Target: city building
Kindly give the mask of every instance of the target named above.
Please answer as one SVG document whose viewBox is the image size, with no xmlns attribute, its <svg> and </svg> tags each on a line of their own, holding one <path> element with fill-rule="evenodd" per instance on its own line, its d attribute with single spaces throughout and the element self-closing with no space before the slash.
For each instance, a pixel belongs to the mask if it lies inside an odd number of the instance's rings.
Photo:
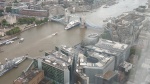
<svg viewBox="0 0 150 84">
<path fill-rule="evenodd" d="M 113 71 L 107 71 L 104 75 L 98 74 L 95 75 L 95 83 L 93 84 L 114 84 L 114 80 L 118 79 L 117 78 L 117 73 Z"/>
<path fill-rule="evenodd" d="M 86 74 L 77 72 L 76 75 L 76 80 L 75 80 L 77 84 L 89 84 L 89 78 Z"/>
<path fill-rule="evenodd" d="M 124 61 L 124 62 L 120 64 L 120 67 L 121 71 L 128 72 L 132 69 L 133 65 L 131 63 Z"/>
<path fill-rule="evenodd" d="M 77 70 L 77 73 L 85 74 L 88 78 L 89 76 L 89 82 L 90 84 L 94 84 L 95 80 L 94 79 L 96 74 L 105 74 L 107 71 L 112 70 L 113 72 L 115 65 L 115 60 L 113 56 L 109 56 L 106 54 L 102 54 L 95 52 L 88 52 L 90 53 L 90 57 L 89 55 L 88 57 L 83 55 L 84 54 L 80 54 L 78 55 L 79 59 L 77 68 L 76 72 Z"/>
<path fill-rule="evenodd" d="M 78 51 L 78 58 L 76 61 L 76 73 L 74 76 L 77 78 L 76 81 L 77 84 L 96 84 L 96 83 L 98 84 L 99 80 L 96 81 L 94 78 L 96 78 L 101 79 L 101 80 L 106 82 L 106 84 L 110 84 L 108 83 L 114 78 L 116 78 L 117 73 L 113 71 L 118 70 L 119 70 L 119 66 L 121 66 L 128 71 L 128 70 L 132 68 L 132 64 L 129 63 L 127 63 L 131 65 L 131 67 L 122 66 L 121 64 L 126 63 L 124 62 L 128 59 L 130 51 L 130 46 L 126 44 L 113 41 L 102 39 L 93 38 L 89 38 L 90 40 L 88 43 L 86 39 L 86 44 L 85 42 L 84 46 L 80 47 L 79 48 L 80 44 L 75 46 L 74 48 L 69 47 L 65 46 L 56 47 L 56 50 L 61 52 L 66 55 L 69 56 L 74 55 L 72 54 L 76 52 L 74 51 Z M 102 77 L 99 77 L 100 75 Z M 99 76 L 97 76 L 98 74 Z M 106 75 L 107 77 L 106 79 Z"/>
<path fill-rule="evenodd" d="M 130 13 L 125 13 L 121 15 L 116 18 L 111 19 L 107 24 L 107 28 L 109 32 L 110 36 L 111 34 L 111 38 L 114 42 L 115 41 L 128 44 L 133 44 L 138 37 L 140 32 L 143 27 L 143 22 L 145 21 L 145 17 L 141 15 L 137 14 L 134 12 L 128 12 Z"/>
<path fill-rule="evenodd" d="M 4 10 L 4 7 L 0 5 L 0 10 Z"/>
<path fill-rule="evenodd" d="M 26 5 L 22 5 L 24 6 L 12 6 L 12 10 L 11 13 L 14 14 L 19 14 L 20 10 L 27 9 L 29 7 Z"/>
<path fill-rule="evenodd" d="M 85 49 L 92 50 L 98 53 L 102 54 L 106 55 L 105 54 L 109 56 L 109 57 L 113 56 L 115 59 L 115 69 L 118 69 L 116 68 L 120 65 L 119 64 L 128 59 L 130 52 L 130 46 L 129 45 L 117 42 L 103 39 L 99 39 L 99 42 L 94 45 L 89 45 L 84 47 L 87 48 Z"/>
<path fill-rule="evenodd" d="M 20 10 L 19 13 L 19 14 L 28 16 L 32 16 L 43 17 L 48 17 L 49 14 L 47 10 L 41 10 L 27 9 L 22 9 L 24 10 Z"/>
<path fill-rule="evenodd" d="M 36 59 L 34 65 L 35 63 L 35 67 L 37 67 L 42 70 L 44 70 L 45 77 L 52 81 L 53 82 L 59 84 L 70 84 L 70 72 L 68 67 L 71 65 L 72 60 L 71 59 L 73 58 L 69 57 L 68 57 L 62 53 L 58 51 L 54 51 L 52 52 L 47 56 L 40 58 Z"/>
<path fill-rule="evenodd" d="M 61 45 L 60 47 L 55 47 L 55 50 L 60 51 L 64 54 L 68 56 L 71 55 L 73 55 L 75 52 L 74 53 L 75 49 L 70 47 L 69 47 L 65 45 Z"/>
<path fill-rule="evenodd" d="M 60 15 L 64 15 L 65 13 L 65 9 L 60 5 L 53 5 L 48 7 L 50 8 L 47 10 L 49 10 L 49 14 L 51 14 L 53 16 Z"/>
<path fill-rule="evenodd" d="M 5 2 L 1 2 L 0 0 L 0 9 L 3 10 L 5 9 L 6 3 Z"/>
<path fill-rule="evenodd" d="M 46 0 L 42 3 L 46 5 L 53 4 L 58 4 L 62 1 L 64 0 Z"/>
<path fill-rule="evenodd" d="M 126 44 L 121 43 L 103 39 L 96 39 L 97 42 L 93 42 L 92 45 L 86 45 L 83 47 L 79 46 L 81 45 L 77 45 L 74 47 L 68 47 L 64 45 L 63 45 L 59 47 L 55 47 L 56 51 L 53 51 L 45 52 L 45 56 L 37 59 L 35 59 L 34 63 L 33 63 L 35 67 L 41 70 L 44 70 L 45 77 L 52 81 L 53 82 L 59 84 L 75 84 L 73 83 L 82 84 L 100 84 L 98 83 L 102 82 L 102 84 L 111 84 L 112 80 L 116 78 L 118 73 L 114 71 L 119 69 L 119 65 L 120 66 L 126 70 L 128 71 L 131 67 L 127 67 L 123 65 L 122 65 L 128 58 L 130 51 L 130 46 Z"/>
<path fill-rule="evenodd" d="M 20 0 L 20 2 L 24 2 L 31 3 L 35 1 L 33 0 Z"/>
<path fill-rule="evenodd" d="M 43 70 L 33 69 L 34 70 L 30 70 L 26 72 L 23 72 L 21 76 L 20 76 L 15 80 L 14 80 L 13 84 L 39 84 L 41 80 L 42 81 L 44 78 L 44 71 Z"/>
</svg>

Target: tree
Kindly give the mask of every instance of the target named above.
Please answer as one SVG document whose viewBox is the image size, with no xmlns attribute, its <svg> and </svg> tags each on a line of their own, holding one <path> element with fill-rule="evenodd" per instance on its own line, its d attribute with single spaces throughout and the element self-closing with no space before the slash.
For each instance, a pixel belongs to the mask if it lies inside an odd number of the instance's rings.
<svg viewBox="0 0 150 84">
<path fill-rule="evenodd" d="M 85 3 L 86 1 L 86 3 L 91 5 L 92 3 L 93 5 L 94 0 L 84 0 Z"/>
<path fill-rule="evenodd" d="M 6 32 L 7 35 L 11 35 L 21 32 L 20 28 L 18 27 L 16 27 Z"/>
<path fill-rule="evenodd" d="M 135 51 L 136 51 L 135 47 L 131 47 L 130 51 L 130 55 L 135 55 Z"/>
<path fill-rule="evenodd" d="M 6 7 L 6 12 L 11 12 L 12 11 L 12 7 Z"/>
<path fill-rule="evenodd" d="M 19 24 L 33 24 L 33 21 L 34 23 L 36 19 L 34 17 L 28 18 L 30 17 L 22 17 L 24 18 L 19 18 L 18 21 Z"/>
<path fill-rule="evenodd" d="M 3 16 L 3 12 L 5 11 L 1 10 L 0 11 L 0 16 Z"/>
<path fill-rule="evenodd" d="M 16 0 L 14 0 L 14 3 L 18 3 L 18 1 Z"/>
<path fill-rule="evenodd" d="M 110 37 L 109 31 L 105 30 L 101 35 L 100 37 L 104 39 L 111 40 L 111 35 Z"/>
<path fill-rule="evenodd" d="M 47 22 L 48 20 L 48 18 L 44 18 L 44 22 Z"/>
<path fill-rule="evenodd" d="M 6 26 L 8 24 L 6 20 L 7 19 L 3 19 L 1 23 L 2 26 Z"/>
</svg>

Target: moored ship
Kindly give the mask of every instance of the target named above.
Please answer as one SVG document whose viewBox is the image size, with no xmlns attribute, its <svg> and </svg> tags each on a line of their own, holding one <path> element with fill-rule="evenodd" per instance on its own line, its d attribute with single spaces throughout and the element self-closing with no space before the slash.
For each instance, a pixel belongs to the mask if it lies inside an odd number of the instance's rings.
<svg viewBox="0 0 150 84">
<path fill-rule="evenodd" d="M 0 76 L 2 76 L 7 72 L 14 68 L 25 60 L 27 58 L 24 56 L 20 56 L 22 57 L 17 57 L 11 60 L 6 59 L 8 58 L 5 59 L 6 63 L 4 64 L 0 63 Z"/>
<path fill-rule="evenodd" d="M 68 26 L 65 27 L 65 30 L 67 30 L 80 25 L 80 21 L 76 20 L 69 22 L 70 23 L 66 25 Z"/>
</svg>

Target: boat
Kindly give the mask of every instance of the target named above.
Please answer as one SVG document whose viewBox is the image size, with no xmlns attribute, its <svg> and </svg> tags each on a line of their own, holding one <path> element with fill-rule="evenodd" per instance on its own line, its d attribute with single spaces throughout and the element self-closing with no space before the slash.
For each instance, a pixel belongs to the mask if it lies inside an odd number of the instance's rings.
<svg viewBox="0 0 150 84">
<path fill-rule="evenodd" d="M 13 59 L 15 65 L 18 65 L 24 61 L 27 57 L 26 56 L 23 56 L 19 57 Z"/>
<path fill-rule="evenodd" d="M 26 58 L 25 56 L 20 56 L 22 57 L 17 57 L 11 60 L 6 59 L 8 58 L 4 59 L 6 60 L 6 63 L 4 64 L 0 63 L 0 77 L 4 75 L 6 73 L 14 68 L 24 61 Z"/>
<path fill-rule="evenodd" d="M 70 23 L 66 25 L 68 26 L 65 27 L 65 30 L 67 30 L 80 25 L 80 21 L 76 20 L 69 22 Z"/>
<path fill-rule="evenodd" d="M 53 36 L 57 35 L 57 32 L 52 34 Z"/>
<path fill-rule="evenodd" d="M 19 44 L 20 43 L 24 41 L 24 38 L 20 38 Z"/>
<path fill-rule="evenodd" d="M 25 40 L 23 39 L 25 38 L 20 38 L 21 41 Z"/>
</svg>

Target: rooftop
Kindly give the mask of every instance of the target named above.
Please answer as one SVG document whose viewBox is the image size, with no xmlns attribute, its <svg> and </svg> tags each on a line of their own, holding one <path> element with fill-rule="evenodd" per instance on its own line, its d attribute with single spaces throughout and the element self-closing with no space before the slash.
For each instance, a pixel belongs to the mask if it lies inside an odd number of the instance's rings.
<svg viewBox="0 0 150 84">
<path fill-rule="evenodd" d="M 26 5 L 22 5 L 24 6 L 14 6 L 11 8 L 15 9 L 19 9 L 26 8 L 29 6 Z"/>
<path fill-rule="evenodd" d="M 117 56 L 129 46 L 126 44 L 121 43 L 108 40 L 102 39 L 101 38 L 97 44 L 93 46 L 94 45 L 90 46 L 92 45 L 88 46 L 85 47 L 93 50 L 97 52 L 104 53 L 112 55 L 116 55 Z"/>
<path fill-rule="evenodd" d="M 50 81 L 44 78 L 42 81 L 41 80 L 39 84 L 52 84 Z"/>
<path fill-rule="evenodd" d="M 39 12 L 44 12 L 48 10 L 41 10 L 29 9 L 23 9 L 23 11 L 39 11 L 37 12 L 41 11 Z"/>
<path fill-rule="evenodd" d="M 23 72 L 22 75 L 18 77 L 15 81 L 22 82 L 23 83 L 27 83 L 31 80 L 37 75 L 41 72 L 44 72 L 42 70 L 34 69 L 35 70 L 30 70 L 26 72 Z"/>
<path fill-rule="evenodd" d="M 124 61 L 120 66 L 126 69 L 124 70 L 127 72 L 132 69 L 132 65 L 133 66 L 131 63 Z"/>
<path fill-rule="evenodd" d="M 98 74 L 96 74 L 97 77 L 101 77 L 107 80 L 109 80 L 116 75 L 116 72 L 112 71 L 107 71 L 104 75 Z"/>
<path fill-rule="evenodd" d="M 104 65 L 106 65 L 114 59 L 114 57 L 113 56 L 109 56 L 106 54 L 102 54 L 95 52 L 90 52 L 90 57 L 84 57 L 86 56 L 82 57 L 84 56 L 79 55 L 80 61 L 80 66 L 87 67 L 85 66 L 90 67 L 97 67 L 102 68 L 106 66 Z"/>
<path fill-rule="evenodd" d="M 74 53 L 74 49 L 70 47 L 65 46 L 67 45 L 63 45 L 59 47 L 61 48 L 59 49 L 66 51 L 68 53 L 73 54 Z"/>
<path fill-rule="evenodd" d="M 88 80 L 89 77 L 85 74 L 83 73 L 77 73 L 82 79 L 87 80 Z"/>
<path fill-rule="evenodd" d="M 52 52 L 51 53 L 51 54 L 45 57 L 44 58 L 43 62 L 44 62 L 59 69 L 63 70 L 67 68 L 69 68 L 67 67 L 71 64 L 72 60 L 72 57 L 71 56 L 67 56 L 62 53 L 58 51 L 54 51 Z"/>
<path fill-rule="evenodd" d="M 120 17 L 120 19 L 123 19 L 127 21 L 140 20 L 142 18 L 144 18 L 144 16 L 134 13 L 126 13 L 124 17 Z"/>
</svg>

